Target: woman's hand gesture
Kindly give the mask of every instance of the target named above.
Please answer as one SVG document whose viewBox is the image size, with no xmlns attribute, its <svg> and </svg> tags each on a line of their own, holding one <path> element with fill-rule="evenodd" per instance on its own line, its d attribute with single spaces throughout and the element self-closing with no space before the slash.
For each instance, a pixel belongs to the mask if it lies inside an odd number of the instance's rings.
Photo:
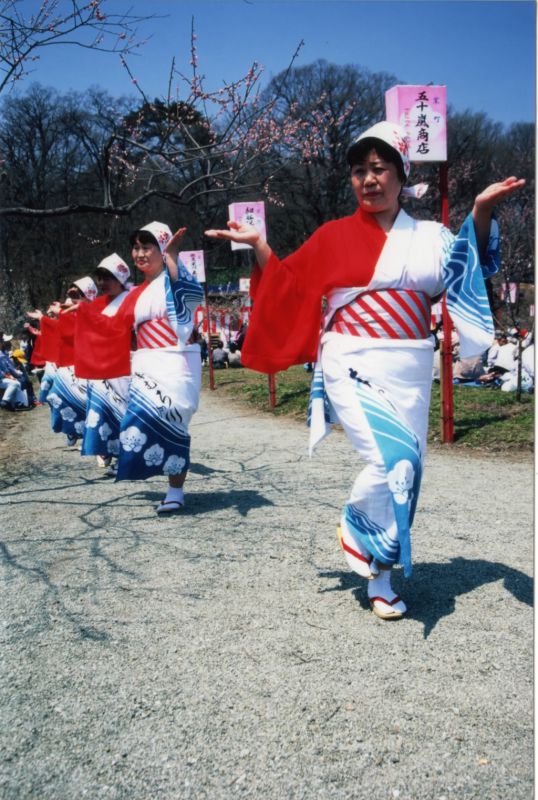
<svg viewBox="0 0 538 800">
<path fill-rule="evenodd" d="M 525 185 L 525 180 L 511 176 L 503 181 L 492 184 L 489 186 L 476 197 L 472 212 L 476 237 L 479 253 L 482 259 L 485 255 L 487 250 L 492 212 L 494 207 L 508 197 L 520 189 Z"/>
<path fill-rule="evenodd" d="M 205 235 L 212 238 L 222 239 L 252 246 L 254 250 L 258 266 L 263 269 L 270 257 L 272 252 L 268 244 L 258 229 L 251 225 L 230 220 L 227 223 L 229 230 L 222 230 L 210 229 L 205 231 Z"/>
<path fill-rule="evenodd" d="M 188 228 L 184 227 L 178 229 L 172 236 L 167 245 L 163 254 L 164 260 L 168 270 L 171 280 L 176 282 L 178 275 L 178 270 L 177 265 L 180 249 L 180 244 Z"/>
<path fill-rule="evenodd" d="M 33 310 L 35 311 L 27 311 L 26 314 L 29 318 L 36 320 L 40 320 L 43 315 L 43 312 L 38 309 Z"/>
<path fill-rule="evenodd" d="M 490 214 L 494 206 L 498 204 L 511 195 L 520 189 L 525 185 L 525 180 L 511 176 L 503 181 L 492 184 L 476 196 L 473 212 L 484 213 Z"/>
<path fill-rule="evenodd" d="M 205 231 L 205 235 L 211 238 L 223 239 L 253 246 L 254 247 L 262 241 L 263 237 L 256 227 L 248 224 L 236 222 L 230 219 L 227 223 L 229 230 L 224 230 L 210 229 Z"/>
</svg>

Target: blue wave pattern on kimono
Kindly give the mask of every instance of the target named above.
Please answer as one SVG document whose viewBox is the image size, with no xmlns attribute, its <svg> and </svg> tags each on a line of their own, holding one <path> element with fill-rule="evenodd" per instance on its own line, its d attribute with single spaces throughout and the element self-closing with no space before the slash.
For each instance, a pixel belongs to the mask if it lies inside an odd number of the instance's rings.
<svg viewBox="0 0 538 800">
<path fill-rule="evenodd" d="M 40 383 L 40 388 L 38 398 L 39 403 L 46 403 L 47 396 L 52 387 L 54 381 L 55 375 L 55 369 L 48 364 L 46 364 Z"/>
<path fill-rule="evenodd" d="M 383 563 L 396 563 L 398 559 L 400 548 L 399 543 L 389 538 L 384 528 L 371 520 L 366 513 L 352 505 L 347 504 L 345 508 L 345 518 L 348 525 L 354 533 L 358 535 L 361 541 L 371 554 L 377 559 Z"/>
<path fill-rule="evenodd" d="M 66 380 L 62 374 L 58 372 L 47 395 L 46 401 L 51 408 L 51 426 L 53 431 L 57 433 L 63 433 L 69 436 L 82 437 L 85 429 L 87 390 L 85 382 L 73 381 Z"/>
<path fill-rule="evenodd" d="M 307 425 L 310 429 L 309 451 L 311 456 L 314 449 L 330 431 L 330 426 L 338 421 L 325 389 L 323 373 L 318 359 L 315 365 L 311 384 L 308 409 L 307 414 Z"/>
<path fill-rule="evenodd" d="M 443 277 L 447 293 L 446 296 L 447 308 L 456 326 L 460 339 L 460 353 L 462 357 L 471 357 L 483 352 L 492 344 L 494 327 L 485 284 L 485 280 L 498 271 L 500 258 L 499 253 L 499 232 L 496 220 L 492 220 L 485 263 L 480 263 L 472 213 L 465 220 L 458 234 L 452 242 L 443 269 Z"/>
<path fill-rule="evenodd" d="M 410 530 L 413 520 L 419 493 L 422 473 L 422 460 L 418 438 L 399 416 L 396 410 L 384 392 L 357 378 L 356 383 L 356 393 L 384 463 L 387 474 L 388 487 L 391 493 L 398 534 L 399 551 L 398 556 L 406 577 L 412 574 L 410 535 Z M 367 527 L 357 527 L 358 518 L 348 511 L 356 513 L 356 509 L 347 505 L 346 510 L 346 518 L 369 551 L 376 554 L 376 558 L 383 563 L 394 563 L 396 556 L 393 543 L 388 541 L 383 530 L 369 520 Z"/>
<path fill-rule="evenodd" d="M 122 415 L 119 409 L 112 406 L 108 401 L 106 383 L 100 381 L 90 383 L 84 433 L 81 451 L 81 455 L 99 455 L 106 457 L 113 455 L 117 457 L 119 450 L 118 440 Z"/>
<path fill-rule="evenodd" d="M 330 404 L 324 387 L 323 372 L 317 365 L 314 370 L 310 390 L 309 402 L 307 414 L 307 426 L 310 427 L 312 423 L 313 408 L 314 410 L 314 418 L 316 414 L 316 406 L 319 402 L 319 411 L 321 412 L 324 422 L 328 423 L 332 422 L 331 409 Z"/>
<path fill-rule="evenodd" d="M 122 421 L 118 441 L 112 439 L 108 442 L 121 453 L 118 463 L 117 480 L 141 480 L 158 475 L 170 475 L 179 474 L 189 469 L 190 459 L 190 435 L 179 429 L 177 420 L 172 424 L 165 419 L 166 411 L 157 406 L 135 387 L 131 386 L 128 408 Z"/>
<path fill-rule="evenodd" d="M 203 300 L 204 294 L 202 287 L 194 277 L 186 269 L 180 262 L 178 268 L 178 277 L 177 281 L 171 281 L 168 270 L 166 268 L 164 281 L 166 298 L 166 311 L 170 323 L 182 344 L 186 343 L 192 333 L 194 318 L 194 312 Z"/>
</svg>

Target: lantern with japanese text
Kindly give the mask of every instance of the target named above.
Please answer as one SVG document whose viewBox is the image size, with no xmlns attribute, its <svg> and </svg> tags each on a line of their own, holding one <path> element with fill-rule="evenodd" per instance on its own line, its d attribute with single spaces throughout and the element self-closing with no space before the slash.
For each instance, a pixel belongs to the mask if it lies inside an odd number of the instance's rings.
<svg viewBox="0 0 538 800">
<path fill-rule="evenodd" d="M 386 116 L 387 121 L 399 124 L 404 128 L 408 136 L 409 154 L 410 160 L 416 162 L 445 162 L 447 158 L 446 92 L 446 86 L 423 85 L 397 85 L 385 92 Z"/>
</svg>

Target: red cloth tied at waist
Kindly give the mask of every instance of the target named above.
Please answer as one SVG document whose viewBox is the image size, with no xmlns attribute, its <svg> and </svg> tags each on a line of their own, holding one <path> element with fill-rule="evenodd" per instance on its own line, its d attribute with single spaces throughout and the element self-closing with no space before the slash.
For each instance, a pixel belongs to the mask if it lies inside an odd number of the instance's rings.
<svg viewBox="0 0 538 800">
<path fill-rule="evenodd" d="M 170 325 L 167 317 L 162 317 L 149 320 L 139 325 L 136 332 L 137 340 L 137 347 L 140 349 L 154 349 L 175 346 L 178 344 L 178 337 Z"/>
<path fill-rule="evenodd" d="M 431 321 L 431 299 L 426 293 L 409 290 L 386 289 L 361 293 L 350 303 L 337 310 L 332 319 L 328 331 L 360 337 L 402 339 L 425 339 L 430 335 Z"/>
</svg>

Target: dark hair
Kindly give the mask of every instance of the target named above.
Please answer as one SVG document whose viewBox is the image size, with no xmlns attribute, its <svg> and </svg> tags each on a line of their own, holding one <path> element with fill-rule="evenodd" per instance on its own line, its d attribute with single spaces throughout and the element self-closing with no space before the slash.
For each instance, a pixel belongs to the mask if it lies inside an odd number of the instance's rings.
<svg viewBox="0 0 538 800">
<path fill-rule="evenodd" d="M 406 177 L 403 166 L 402 160 L 397 150 L 396 150 L 385 142 L 375 137 L 366 137 L 352 145 L 348 151 L 347 156 L 348 163 L 351 167 L 364 161 L 370 151 L 375 150 L 378 155 L 384 160 L 395 165 L 397 169 L 398 177 L 402 183 L 406 183 Z"/>
<path fill-rule="evenodd" d="M 97 277 L 101 276 L 104 277 L 112 278 L 118 282 L 119 283 L 121 283 L 111 271 L 103 267 L 97 267 L 94 271 L 94 276 Z"/>
<path fill-rule="evenodd" d="M 156 246 L 160 252 L 160 247 L 158 242 L 154 235 L 150 232 L 146 230 L 141 229 L 137 229 L 130 234 L 129 241 L 132 248 L 138 240 L 139 244 L 147 245 L 152 244 Z"/>
</svg>

